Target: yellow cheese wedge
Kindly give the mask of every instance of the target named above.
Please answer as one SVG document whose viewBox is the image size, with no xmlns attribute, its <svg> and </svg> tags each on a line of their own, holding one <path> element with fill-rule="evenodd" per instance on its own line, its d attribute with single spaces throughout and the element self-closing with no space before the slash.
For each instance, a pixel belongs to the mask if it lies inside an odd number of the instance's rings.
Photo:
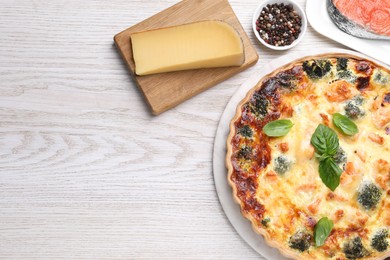
<svg viewBox="0 0 390 260">
<path fill-rule="evenodd" d="M 145 75 L 164 72 L 214 67 L 239 66 L 245 61 L 242 41 L 237 32 L 231 26 L 226 23 L 218 21 L 203 21 L 194 23 L 165 28 L 131 34 L 132 48 L 136 71 L 136 75 Z"/>
</svg>

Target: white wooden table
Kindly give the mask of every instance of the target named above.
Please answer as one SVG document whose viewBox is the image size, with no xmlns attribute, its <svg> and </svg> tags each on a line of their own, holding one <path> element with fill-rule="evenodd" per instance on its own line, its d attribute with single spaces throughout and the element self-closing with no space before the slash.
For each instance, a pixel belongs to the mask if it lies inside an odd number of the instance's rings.
<svg viewBox="0 0 390 260">
<path fill-rule="evenodd" d="M 343 47 L 317 33 L 309 26 L 306 36 L 298 46 L 286 52 L 270 51 L 257 43 L 251 29 L 252 13 L 261 0 L 230 0 L 231 5 L 261 56 L 257 65 L 247 70 L 157 117 L 152 116 L 112 43 L 114 34 L 174 4 L 177 0 L 156 0 L 152 1 L 132 0 L 2 0 L 0 6 L 0 259 L 24 258 L 121 259 L 263 259 L 244 242 L 229 223 L 219 203 L 213 182 L 212 163 L 212 150 L 217 124 L 227 102 L 240 85 L 257 69 L 274 58 L 299 50 L 321 47 Z M 299 4 L 305 5 L 306 0 L 298 0 Z"/>
</svg>

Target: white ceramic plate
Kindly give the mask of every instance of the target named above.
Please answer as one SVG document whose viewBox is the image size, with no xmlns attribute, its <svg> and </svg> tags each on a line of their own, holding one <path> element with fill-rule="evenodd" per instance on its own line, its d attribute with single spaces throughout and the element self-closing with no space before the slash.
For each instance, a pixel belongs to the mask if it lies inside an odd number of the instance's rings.
<svg viewBox="0 0 390 260">
<path fill-rule="evenodd" d="M 363 53 L 371 57 L 390 65 L 390 40 L 374 40 L 358 38 L 345 33 L 337 28 L 329 16 L 326 7 L 326 0 L 307 0 L 306 7 L 306 15 L 309 22 L 312 27 L 319 33 L 329 38 L 353 49 Z"/>
<path fill-rule="evenodd" d="M 288 63 L 306 56 L 311 56 L 326 53 L 342 53 L 355 55 L 363 58 L 370 59 L 366 56 L 356 52 L 342 49 L 328 48 L 312 51 L 298 51 L 281 57 L 266 64 L 255 72 L 236 92 L 229 101 L 221 117 L 217 130 L 214 144 L 213 157 L 213 168 L 214 180 L 218 197 L 227 217 L 240 236 L 256 251 L 267 259 L 274 260 L 284 260 L 288 259 L 281 255 L 277 249 L 269 247 L 265 242 L 262 236 L 258 235 L 253 229 L 249 221 L 241 215 L 240 206 L 233 200 L 232 189 L 229 185 L 227 179 L 227 170 L 225 166 L 226 148 L 226 140 L 229 133 L 229 125 L 236 112 L 237 105 L 246 95 L 249 90 L 254 87 L 261 78 L 278 68 Z M 308 0 L 311 1 L 318 1 L 316 0 Z"/>
</svg>

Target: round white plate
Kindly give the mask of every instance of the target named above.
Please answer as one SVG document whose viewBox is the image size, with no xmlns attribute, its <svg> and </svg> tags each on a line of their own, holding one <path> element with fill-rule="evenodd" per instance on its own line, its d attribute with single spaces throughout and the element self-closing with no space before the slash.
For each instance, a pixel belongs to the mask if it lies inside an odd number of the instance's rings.
<svg viewBox="0 0 390 260">
<path fill-rule="evenodd" d="M 261 78 L 278 68 L 288 63 L 306 56 L 312 56 L 325 53 L 342 53 L 355 55 L 370 60 L 368 57 L 359 53 L 342 49 L 328 48 L 314 51 L 297 52 L 283 56 L 265 65 L 259 69 L 237 90 L 228 103 L 222 115 L 217 129 L 214 146 L 213 157 L 213 167 L 214 181 L 219 199 L 227 217 L 240 236 L 256 251 L 267 259 L 278 260 L 284 260 L 288 259 L 281 255 L 277 249 L 269 247 L 265 242 L 262 236 L 258 235 L 252 228 L 250 222 L 241 215 L 240 207 L 233 199 L 232 190 L 227 181 L 227 170 L 225 166 L 226 146 L 226 140 L 229 133 L 229 125 L 236 112 L 237 105 L 246 95 L 249 90 L 254 87 Z"/>
</svg>

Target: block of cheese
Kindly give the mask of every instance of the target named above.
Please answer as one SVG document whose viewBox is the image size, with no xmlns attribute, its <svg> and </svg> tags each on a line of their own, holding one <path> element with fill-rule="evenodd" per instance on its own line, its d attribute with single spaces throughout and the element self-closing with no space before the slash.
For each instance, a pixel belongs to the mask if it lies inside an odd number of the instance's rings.
<svg viewBox="0 0 390 260">
<path fill-rule="evenodd" d="M 243 64 L 245 59 L 242 41 L 239 35 L 231 26 L 224 22 L 218 21 L 204 21 L 153 30 L 131 34 L 131 39 L 133 54 L 135 65 L 135 71 L 137 75 L 145 75 L 165 72 L 204 68 L 232 66 L 239 66 Z"/>
</svg>

